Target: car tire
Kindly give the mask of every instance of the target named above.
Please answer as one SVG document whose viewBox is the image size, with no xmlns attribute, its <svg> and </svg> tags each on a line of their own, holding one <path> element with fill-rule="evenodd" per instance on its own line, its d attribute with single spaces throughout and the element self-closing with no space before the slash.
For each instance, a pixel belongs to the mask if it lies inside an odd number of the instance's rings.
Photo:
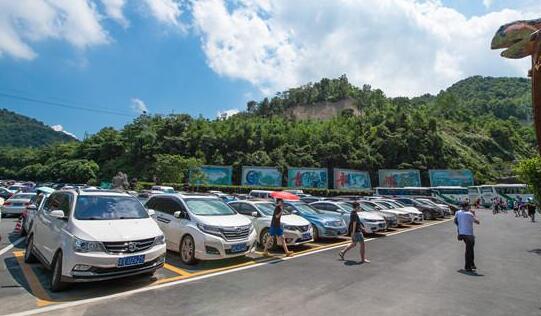
<svg viewBox="0 0 541 316">
<path fill-rule="evenodd" d="M 62 266 L 63 256 L 61 251 L 58 251 L 54 258 L 52 266 L 52 272 L 50 282 L 51 291 L 54 292 L 58 292 L 64 290 L 66 287 L 66 283 L 61 280 L 62 276 Z"/>
<path fill-rule="evenodd" d="M 432 219 L 432 216 L 430 212 L 423 212 L 423 218 L 426 220 Z"/>
<path fill-rule="evenodd" d="M 25 249 L 24 260 L 24 262 L 28 264 L 35 263 L 37 260 L 34 254 L 33 253 L 33 236 L 30 236 L 27 241 Z"/>
<path fill-rule="evenodd" d="M 272 238 L 273 239 L 271 247 L 268 249 L 272 249 L 276 247 L 277 245 L 276 237 L 270 236 L 270 234 L 269 229 L 266 228 L 261 231 L 260 236 L 259 242 L 260 246 L 264 249 L 268 238 Z"/>
<path fill-rule="evenodd" d="M 197 261 L 195 257 L 195 244 L 192 236 L 188 235 L 186 235 L 181 240 L 179 252 L 181 261 L 185 264 L 190 265 L 194 265 Z"/>
<path fill-rule="evenodd" d="M 25 225 L 26 220 L 24 217 L 23 220 L 21 224 L 20 235 L 21 236 L 26 236 L 27 234 L 27 230 L 26 232 Z"/>
<path fill-rule="evenodd" d="M 319 234 L 318 228 L 314 225 L 312 225 L 313 233 L 313 239 L 314 241 L 318 241 L 320 239 Z"/>
</svg>

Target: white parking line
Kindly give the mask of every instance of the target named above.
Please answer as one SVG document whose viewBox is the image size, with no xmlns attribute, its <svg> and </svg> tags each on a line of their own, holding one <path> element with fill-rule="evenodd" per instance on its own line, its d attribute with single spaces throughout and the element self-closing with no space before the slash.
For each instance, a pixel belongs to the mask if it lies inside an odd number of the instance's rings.
<svg viewBox="0 0 541 316">
<path fill-rule="evenodd" d="M 331 250 L 344 247 L 344 244 L 340 244 L 335 246 L 327 247 L 309 252 L 299 254 L 292 257 L 285 257 L 241 267 L 235 268 L 228 270 L 217 272 L 171 282 L 137 289 L 110 295 L 58 304 L 17 313 L 9 314 L 5 316 L 21 316 L 34 315 L 42 313 L 60 310 L 78 306 L 127 296 L 135 294 L 174 286 L 182 284 L 188 283 L 230 273 L 246 270 L 281 261 L 286 261 Z M 423 225 L 406 230 L 400 231 L 387 235 L 390 236 L 415 230 L 447 222 L 453 219 L 445 220 Z M 365 241 L 377 240 L 381 238 L 367 238 Z"/>
<path fill-rule="evenodd" d="M 12 243 L 6 247 L 0 250 L 0 256 L 1 256 L 7 252 L 9 251 L 16 246 L 18 246 L 21 242 L 25 240 L 25 239 L 26 238 L 22 237 L 16 240 Z"/>
</svg>

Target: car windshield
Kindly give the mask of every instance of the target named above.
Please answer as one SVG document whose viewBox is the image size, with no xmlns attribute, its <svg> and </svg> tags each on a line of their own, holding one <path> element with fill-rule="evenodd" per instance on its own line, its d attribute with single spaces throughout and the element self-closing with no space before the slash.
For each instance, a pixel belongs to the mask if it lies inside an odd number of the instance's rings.
<svg viewBox="0 0 541 316">
<path fill-rule="evenodd" d="M 380 205 L 383 209 L 393 209 L 396 208 L 392 205 L 386 202 L 382 201 L 378 201 L 376 204 Z"/>
<path fill-rule="evenodd" d="M 232 208 L 220 199 L 216 198 L 189 198 L 184 200 L 188 207 L 193 214 L 203 216 L 222 216 L 233 215 L 238 214 Z"/>
<path fill-rule="evenodd" d="M 432 205 L 426 202 L 427 201 L 419 200 L 414 200 L 414 202 L 418 202 L 416 203 L 426 206 L 432 206 Z"/>
<path fill-rule="evenodd" d="M 339 202 L 341 203 L 337 203 L 341 208 L 348 212 L 350 212 L 354 209 L 353 208 L 349 203 L 343 202 Z"/>
<path fill-rule="evenodd" d="M 316 215 L 324 213 L 307 204 L 303 203 L 295 203 L 294 206 L 301 214 L 312 215 Z"/>
<path fill-rule="evenodd" d="M 79 220 L 107 220 L 130 219 L 136 219 L 147 218 L 149 217 L 147 212 L 140 202 L 135 197 L 119 196 L 79 196 L 75 208 L 75 218 Z"/>
<path fill-rule="evenodd" d="M 256 206 L 264 215 L 268 216 L 272 216 L 274 212 L 275 206 L 275 204 L 271 203 L 257 203 Z"/>
<path fill-rule="evenodd" d="M 392 205 L 396 208 L 401 208 L 405 206 L 400 203 L 401 202 L 393 201 L 385 201 L 389 204 Z"/>
<path fill-rule="evenodd" d="M 363 210 L 371 212 L 377 211 L 377 210 L 371 203 L 361 202 L 360 205 Z"/>
<path fill-rule="evenodd" d="M 35 195 L 36 194 L 17 194 L 10 198 L 13 199 L 19 199 L 28 200 L 32 199 Z"/>
<path fill-rule="evenodd" d="M 428 205 L 435 206 L 437 206 L 435 203 L 429 200 L 423 199 L 420 200 L 420 201 Z"/>
</svg>

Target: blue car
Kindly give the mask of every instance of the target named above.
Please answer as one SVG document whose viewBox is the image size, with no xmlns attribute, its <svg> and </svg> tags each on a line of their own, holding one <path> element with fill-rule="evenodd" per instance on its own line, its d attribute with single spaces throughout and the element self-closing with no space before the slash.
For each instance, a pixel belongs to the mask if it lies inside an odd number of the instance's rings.
<svg viewBox="0 0 541 316">
<path fill-rule="evenodd" d="M 339 236 L 346 235 L 348 228 L 345 223 L 339 215 L 330 214 L 316 209 L 306 203 L 299 201 L 289 201 L 284 203 L 285 208 L 290 214 L 294 214 L 302 217 L 309 221 L 313 228 L 313 239 L 316 240 L 322 238 L 335 238 Z"/>
</svg>

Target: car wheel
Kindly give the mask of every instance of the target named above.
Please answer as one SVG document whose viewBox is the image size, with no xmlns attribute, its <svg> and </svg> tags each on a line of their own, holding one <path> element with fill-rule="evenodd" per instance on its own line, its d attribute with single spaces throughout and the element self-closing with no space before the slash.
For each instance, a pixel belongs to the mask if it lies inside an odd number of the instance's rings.
<svg viewBox="0 0 541 316">
<path fill-rule="evenodd" d="M 53 266 L 51 278 L 50 282 L 51 286 L 51 290 L 54 292 L 58 292 L 63 290 L 66 286 L 66 283 L 61 281 L 62 273 L 62 262 L 63 256 L 61 251 L 57 252 L 57 253 L 53 262 Z"/>
<path fill-rule="evenodd" d="M 423 216 L 425 220 L 432 219 L 432 217 L 430 213 L 431 212 L 425 212 L 424 211 Z"/>
<path fill-rule="evenodd" d="M 316 226 L 314 225 L 312 225 L 313 231 L 313 240 L 316 241 L 320 239 L 318 230 Z"/>
<path fill-rule="evenodd" d="M 33 253 L 33 235 L 32 237 L 31 235 L 26 244 L 24 258 L 24 262 L 30 264 L 30 263 L 34 263 L 37 261 L 36 258 Z"/>
<path fill-rule="evenodd" d="M 272 245 L 268 248 L 270 249 L 274 249 L 272 248 L 276 247 L 277 243 L 276 239 L 272 236 L 270 234 L 269 230 L 265 228 L 260 234 L 260 238 L 259 242 L 262 247 L 265 248 L 265 245 L 270 242 L 271 238 L 272 240 Z"/>
<path fill-rule="evenodd" d="M 27 234 L 27 230 L 26 232 L 25 226 L 26 218 L 23 218 L 21 225 L 20 234 L 20 236 L 26 236 Z"/>
<path fill-rule="evenodd" d="M 180 253 L 181 261 L 184 263 L 188 265 L 192 265 L 196 263 L 195 252 L 195 244 L 192 236 L 188 235 L 187 235 L 181 240 Z"/>
</svg>

